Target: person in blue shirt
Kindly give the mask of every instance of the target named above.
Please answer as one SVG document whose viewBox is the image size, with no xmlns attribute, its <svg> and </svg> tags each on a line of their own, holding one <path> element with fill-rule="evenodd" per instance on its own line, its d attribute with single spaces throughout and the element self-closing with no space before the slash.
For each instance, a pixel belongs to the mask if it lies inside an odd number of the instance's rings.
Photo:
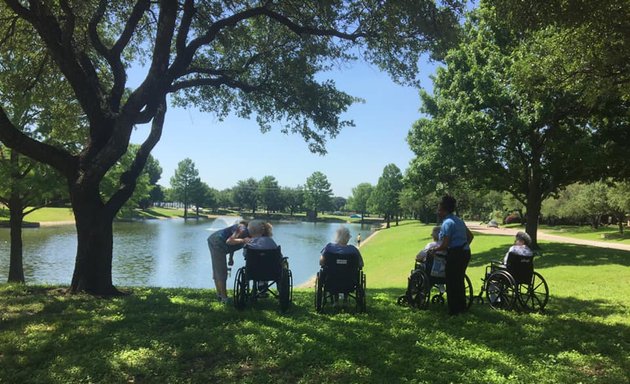
<svg viewBox="0 0 630 384">
<path fill-rule="evenodd" d="M 438 205 L 438 215 L 443 220 L 439 235 L 440 245 L 432 248 L 431 251 L 433 253 L 446 250 L 446 280 L 447 286 L 446 288 L 449 312 L 449 315 L 457 315 L 466 311 L 467 307 L 464 278 L 467 266 L 470 260 L 471 256 L 470 244 L 474 237 L 463 221 L 458 217 L 454 213 L 456 209 L 456 199 L 445 194 Z"/>
<path fill-rule="evenodd" d="M 341 226 L 336 230 L 334 242 L 328 244 L 322 249 L 320 259 L 320 266 L 324 266 L 325 262 L 325 258 L 324 253 L 329 252 L 335 254 L 354 254 L 358 258 L 359 266 L 362 267 L 364 265 L 362 257 L 359 250 L 354 246 L 348 244 L 350 237 L 350 232 L 345 226 Z"/>
<path fill-rule="evenodd" d="M 233 258 L 234 252 L 244 247 L 250 241 L 249 233 L 247 229 L 248 221 L 241 221 L 241 222 L 215 232 L 210 235 L 207 240 L 211 255 L 213 274 L 218 300 L 223 303 L 228 303 L 227 286 L 228 264 L 233 266 Z M 229 261 L 226 262 L 226 257 L 229 253 Z"/>
</svg>

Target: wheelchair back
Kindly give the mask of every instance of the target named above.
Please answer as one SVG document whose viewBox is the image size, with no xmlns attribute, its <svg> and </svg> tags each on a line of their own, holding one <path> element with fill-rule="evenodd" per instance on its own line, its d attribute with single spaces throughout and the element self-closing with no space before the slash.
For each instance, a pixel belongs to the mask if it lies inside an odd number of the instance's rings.
<svg viewBox="0 0 630 384">
<path fill-rule="evenodd" d="M 266 281 L 272 280 L 276 281 L 280 279 L 282 271 L 282 266 L 283 258 L 280 246 L 278 248 L 271 250 L 265 250 L 249 248 L 246 245 L 244 252 L 246 264 L 245 267 L 247 277 L 251 280 Z"/>
<path fill-rule="evenodd" d="M 360 269 L 358 256 L 355 254 L 338 254 L 326 252 L 324 255 L 325 262 L 322 268 L 322 275 L 326 291 L 332 293 L 347 293 L 354 290 L 359 280 L 359 273 Z"/>
<path fill-rule="evenodd" d="M 514 279 L 517 284 L 529 284 L 532 280 L 532 276 L 534 272 L 533 260 L 533 256 L 523 256 L 512 252 L 508 254 L 507 265 L 507 269 Z"/>
</svg>

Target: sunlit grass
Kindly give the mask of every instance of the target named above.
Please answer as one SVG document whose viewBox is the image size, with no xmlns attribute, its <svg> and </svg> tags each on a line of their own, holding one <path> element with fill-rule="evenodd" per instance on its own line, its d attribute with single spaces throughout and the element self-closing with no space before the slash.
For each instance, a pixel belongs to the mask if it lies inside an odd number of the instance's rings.
<svg viewBox="0 0 630 384">
<path fill-rule="evenodd" d="M 32 222 L 59 221 L 74 221 L 74 215 L 72 209 L 68 207 L 47 207 L 36 210 L 25 217 L 24 220 Z"/>
</svg>

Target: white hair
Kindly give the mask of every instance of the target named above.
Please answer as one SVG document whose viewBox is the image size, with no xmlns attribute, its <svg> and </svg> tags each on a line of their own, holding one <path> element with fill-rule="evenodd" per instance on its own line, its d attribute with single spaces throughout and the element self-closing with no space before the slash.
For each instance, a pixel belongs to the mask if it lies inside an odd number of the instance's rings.
<svg viewBox="0 0 630 384">
<path fill-rule="evenodd" d="M 248 229 L 249 235 L 252 237 L 262 237 L 265 232 L 265 222 L 262 220 L 257 220 L 257 219 L 250 222 L 249 221 Z"/>
<path fill-rule="evenodd" d="M 348 245 L 347 244 L 350 238 L 350 233 L 348 229 L 344 226 L 340 226 L 336 231 L 335 239 L 335 243 L 344 245 Z"/>
</svg>

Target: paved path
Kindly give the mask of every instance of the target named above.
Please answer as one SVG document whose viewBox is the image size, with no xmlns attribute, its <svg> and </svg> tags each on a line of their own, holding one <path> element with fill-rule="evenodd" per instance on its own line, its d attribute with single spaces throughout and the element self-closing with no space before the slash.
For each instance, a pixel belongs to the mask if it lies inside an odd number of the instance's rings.
<svg viewBox="0 0 630 384">
<path fill-rule="evenodd" d="M 599 241 L 586 240 L 569 237 L 548 234 L 540 231 L 538 231 L 538 239 L 556 242 L 560 242 L 599 247 L 622 250 L 630 251 L 630 245 L 618 243 Z M 488 227 L 485 225 L 480 225 L 466 224 L 471 231 L 485 234 L 513 236 L 519 231 L 517 229 L 505 228 L 496 228 Z"/>
</svg>

